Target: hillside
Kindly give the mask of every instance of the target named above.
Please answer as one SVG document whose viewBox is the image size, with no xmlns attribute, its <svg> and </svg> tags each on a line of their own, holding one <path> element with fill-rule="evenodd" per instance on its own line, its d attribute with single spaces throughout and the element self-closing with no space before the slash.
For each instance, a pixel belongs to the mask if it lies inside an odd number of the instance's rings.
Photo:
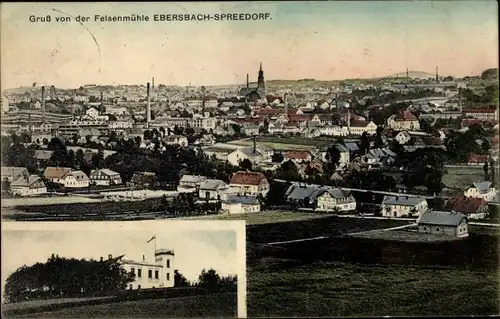
<svg viewBox="0 0 500 319">
<path fill-rule="evenodd" d="M 431 79 L 435 78 L 435 74 L 430 73 L 426 72 L 418 71 L 409 71 L 408 73 L 408 77 L 412 79 Z M 387 76 L 387 78 L 406 78 L 407 76 L 407 72 L 402 72 L 394 74 Z"/>
</svg>

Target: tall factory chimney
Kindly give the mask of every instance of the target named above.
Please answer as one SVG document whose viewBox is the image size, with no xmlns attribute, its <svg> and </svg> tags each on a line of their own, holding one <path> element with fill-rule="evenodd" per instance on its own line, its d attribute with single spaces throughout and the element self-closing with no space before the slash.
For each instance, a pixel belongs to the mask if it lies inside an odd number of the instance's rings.
<svg viewBox="0 0 500 319">
<path fill-rule="evenodd" d="M 147 86 L 147 115 L 146 113 L 147 119 L 147 126 L 149 127 L 151 120 L 151 113 L 150 96 L 150 84 L 148 81 Z"/>
<path fill-rule="evenodd" d="M 154 101 L 155 91 L 154 77 L 152 77 L 152 81 L 151 94 L 151 100 Z"/>
<path fill-rule="evenodd" d="M 246 84 L 245 99 L 245 103 L 248 104 L 249 87 L 249 74 L 246 74 Z"/>
<path fill-rule="evenodd" d="M 103 97 L 103 93 L 101 90 L 100 95 L 100 102 L 102 106 L 104 101 Z"/>
<path fill-rule="evenodd" d="M 42 92 L 41 101 L 42 117 L 42 122 L 44 125 L 45 121 L 45 86 L 42 86 Z"/>
<path fill-rule="evenodd" d="M 409 71 L 407 67 L 406 72 L 406 79 L 408 83 L 409 77 Z"/>
<path fill-rule="evenodd" d="M 288 93 L 285 93 L 284 96 L 284 106 L 285 116 L 289 115 L 288 114 Z"/>
<path fill-rule="evenodd" d="M 438 66 L 436 66 L 436 83 L 439 83 L 439 77 L 438 70 Z"/>
</svg>

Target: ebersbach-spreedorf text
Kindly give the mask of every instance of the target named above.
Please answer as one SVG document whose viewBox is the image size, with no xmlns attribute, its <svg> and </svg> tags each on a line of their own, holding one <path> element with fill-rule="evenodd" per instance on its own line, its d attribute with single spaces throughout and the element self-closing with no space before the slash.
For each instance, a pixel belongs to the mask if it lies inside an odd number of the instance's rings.
<svg viewBox="0 0 500 319">
<path fill-rule="evenodd" d="M 260 20 L 270 20 L 271 16 L 270 13 L 218 13 L 214 14 L 156 14 L 152 15 L 152 20 L 155 22 L 164 22 L 187 21 L 237 21 Z M 149 16 L 145 15 L 117 16 L 101 15 L 94 15 L 94 22 L 130 22 L 149 21 Z"/>
</svg>

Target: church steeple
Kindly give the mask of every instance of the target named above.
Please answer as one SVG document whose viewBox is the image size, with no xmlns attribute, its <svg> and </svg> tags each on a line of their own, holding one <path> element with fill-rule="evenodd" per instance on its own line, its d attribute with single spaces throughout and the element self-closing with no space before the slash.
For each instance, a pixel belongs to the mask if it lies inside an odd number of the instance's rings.
<svg viewBox="0 0 500 319">
<path fill-rule="evenodd" d="M 261 95 L 265 95 L 265 88 L 264 73 L 262 67 L 262 61 L 260 64 L 260 68 L 258 73 L 258 77 L 257 88 L 259 92 Z"/>
</svg>

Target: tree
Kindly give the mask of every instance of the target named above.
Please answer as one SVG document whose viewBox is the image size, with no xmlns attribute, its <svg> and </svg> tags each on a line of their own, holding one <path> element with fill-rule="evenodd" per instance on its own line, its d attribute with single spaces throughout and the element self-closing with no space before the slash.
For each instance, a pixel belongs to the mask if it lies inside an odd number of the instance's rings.
<svg viewBox="0 0 500 319">
<path fill-rule="evenodd" d="M 174 273 L 174 286 L 177 287 L 187 287 L 191 286 L 191 283 L 186 279 L 184 275 L 183 275 L 177 270 L 175 270 Z"/>
<path fill-rule="evenodd" d="M 360 154 L 362 155 L 366 155 L 367 151 L 368 152 L 370 144 L 368 138 L 367 132 L 363 132 L 360 139 L 360 146 L 359 144 Z"/>
<path fill-rule="evenodd" d="M 107 295 L 112 294 L 117 291 L 125 289 L 128 284 L 134 280 L 133 275 L 125 270 L 121 265 L 117 259 L 113 259 L 104 261 L 68 259 L 53 255 L 44 263 L 37 263 L 31 266 L 23 266 L 19 268 L 7 278 L 5 285 L 5 298 L 7 302 L 15 302 L 22 301 L 28 298 L 32 299 L 43 298 L 53 296 L 67 297 L 82 296 L 94 296 L 98 294 L 103 294 Z"/>
<path fill-rule="evenodd" d="M 329 163 L 333 164 L 334 169 L 335 168 L 338 167 L 340 163 L 341 155 L 340 151 L 334 144 L 327 149 L 326 156 L 325 156 Z"/>
<path fill-rule="evenodd" d="M 378 126 L 376 132 L 375 140 L 374 145 L 375 148 L 380 148 L 384 147 L 384 143 L 382 138 L 383 128 L 382 126 Z"/>
<path fill-rule="evenodd" d="M 251 161 L 248 159 L 244 159 L 240 161 L 239 164 L 240 167 L 245 170 L 251 170 L 253 165 Z"/>
<path fill-rule="evenodd" d="M 275 163 L 282 163 L 284 160 L 284 155 L 281 153 L 274 153 L 272 156 L 272 162 Z"/>
<path fill-rule="evenodd" d="M 220 277 L 214 269 L 209 269 L 207 272 L 204 268 L 198 278 L 199 282 L 199 287 L 206 289 L 210 292 L 218 292 L 220 289 L 219 282 L 220 284 Z"/>
<path fill-rule="evenodd" d="M 485 162 L 483 166 L 484 175 L 484 179 L 485 181 L 489 181 L 489 166 L 488 162 Z"/>
</svg>

